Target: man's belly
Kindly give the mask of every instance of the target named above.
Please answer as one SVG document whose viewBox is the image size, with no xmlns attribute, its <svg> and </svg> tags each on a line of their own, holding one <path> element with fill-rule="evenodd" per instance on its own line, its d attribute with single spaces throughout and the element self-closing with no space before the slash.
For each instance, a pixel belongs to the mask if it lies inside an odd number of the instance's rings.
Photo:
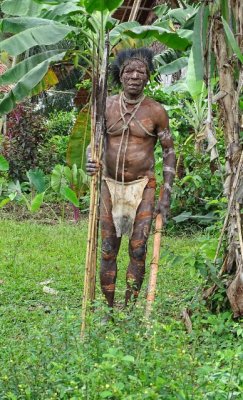
<svg viewBox="0 0 243 400">
<path fill-rule="evenodd" d="M 128 143 L 127 146 L 125 144 L 120 147 L 120 141 L 116 141 L 116 143 L 107 143 L 104 160 L 104 171 L 105 175 L 117 180 L 120 181 L 124 180 L 125 182 L 129 182 L 140 178 L 146 176 L 150 177 L 154 176 L 154 140 L 150 140 L 145 142 L 139 143 L 139 141 L 135 143 L 133 142 Z"/>
</svg>

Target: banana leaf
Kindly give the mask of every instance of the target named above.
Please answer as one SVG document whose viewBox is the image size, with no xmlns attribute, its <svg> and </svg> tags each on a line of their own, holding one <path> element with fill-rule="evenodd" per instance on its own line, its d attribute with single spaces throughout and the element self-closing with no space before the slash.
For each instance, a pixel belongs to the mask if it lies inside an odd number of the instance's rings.
<svg viewBox="0 0 243 400">
<path fill-rule="evenodd" d="M 16 56 L 33 47 L 37 45 L 49 45 L 56 44 L 67 36 L 67 34 L 76 29 L 70 26 L 51 21 L 47 24 L 27 29 L 7 39 L 3 40 L 0 44 L 0 51 L 6 50 L 11 56 Z"/>
<path fill-rule="evenodd" d="M 75 164 L 77 165 L 77 168 L 81 168 L 85 171 L 85 151 L 87 146 L 90 142 L 90 134 L 91 128 L 90 123 L 90 119 L 86 112 L 80 111 L 77 118 L 74 126 L 71 133 L 70 132 L 70 137 L 67 152 L 67 163 L 70 167 Z"/>
<path fill-rule="evenodd" d="M 0 171 L 8 171 L 9 167 L 9 164 L 7 160 L 0 154 Z"/>
<path fill-rule="evenodd" d="M 181 37 L 177 32 L 173 32 L 168 29 L 163 28 L 158 26 L 138 26 L 125 31 L 124 30 L 124 34 L 133 38 L 138 38 L 143 39 L 152 38 L 156 39 L 162 43 L 163 43 L 169 47 L 178 50 L 185 50 L 191 43 L 190 36 L 191 38 L 192 33 L 191 31 L 181 30 Z"/>
<path fill-rule="evenodd" d="M 99 0 L 85 0 L 84 3 L 86 9 L 88 13 L 92 13 L 95 11 L 104 11 L 108 9 L 110 11 L 112 11 L 119 7 L 123 2 L 123 0 L 107 0 L 103 1 Z"/>
<path fill-rule="evenodd" d="M 79 12 L 79 13 L 84 12 L 84 8 L 71 3 L 63 3 L 65 4 L 60 4 L 56 6 L 49 7 L 48 10 L 43 9 L 40 15 L 43 19 L 44 18 L 52 20 L 60 20 L 61 17 L 69 15 L 70 13 L 74 13 Z"/>
<path fill-rule="evenodd" d="M 2 12 L 9 15 L 18 16 L 22 16 L 26 15 L 31 16 L 35 16 L 39 15 L 40 12 L 43 7 L 42 5 L 38 4 L 32 0 L 6 0 L 2 3 L 1 8 Z"/>
<path fill-rule="evenodd" d="M 157 70 L 159 74 L 172 74 L 180 70 L 186 66 L 187 66 L 188 62 L 188 57 L 180 57 L 180 58 L 158 68 L 158 70 Z"/>
<path fill-rule="evenodd" d="M 33 89 L 42 79 L 46 74 L 48 70 L 49 66 L 49 62 L 50 61 L 46 60 L 35 67 L 30 71 L 22 78 L 20 80 L 8 94 L 1 100 L 0 105 L 0 115 L 10 112 L 14 108 L 16 104 L 22 101 L 25 97 L 29 95 Z"/>
<path fill-rule="evenodd" d="M 20 62 L 13 67 L 7 70 L 4 74 L 0 76 L 0 86 L 12 84 L 17 82 L 23 77 L 32 69 L 43 62 L 47 60 L 50 62 L 54 61 L 58 61 L 62 59 L 65 55 L 65 51 L 58 49 L 60 50 L 51 50 L 40 53 L 30 57 Z"/>
<path fill-rule="evenodd" d="M 241 63 L 243 63 L 243 55 L 239 46 L 238 45 L 233 33 L 228 24 L 222 16 L 222 20 L 226 36 L 229 44 L 232 49 L 238 58 Z"/>
<path fill-rule="evenodd" d="M 9 18 L 5 18 L 0 20 L 0 31 L 5 33 L 9 33 L 16 34 L 31 28 L 34 28 L 40 26 L 53 24 L 54 25 L 58 23 L 56 22 L 42 18 L 30 17 L 11 17 Z"/>
<path fill-rule="evenodd" d="M 197 14 L 195 18 L 193 36 L 193 40 L 192 53 L 194 68 L 194 74 L 196 81 L 202 81 L 204 76 L 204 57 L 206 42 L 208 27 L 209 7 L 202 4 L 199 8 Z"/>
<path fill-rule="evenodd" d="M 43 92 L 44 91 L 49 89 L 57 84 L 58 84 L 59 81 L 56 74 L 55 73 L 52 69 L 49 69 L 41 81 L 31 90 L 30 95 L 31 96 L 35 96 Z"/>
<path fill-rule="evenodd" d="M 121 23 L 113 28 L 109 33 L 109 37 L 111 45 L 114 46 L 117 42 L 121 40 L 121 37 L 124 32 L 130 29 L 137 27 L 141 26 L 140 25 L 138 22 L 134 21 L 129 21 L 131 22 L 127 22 Z"/>
</svg>

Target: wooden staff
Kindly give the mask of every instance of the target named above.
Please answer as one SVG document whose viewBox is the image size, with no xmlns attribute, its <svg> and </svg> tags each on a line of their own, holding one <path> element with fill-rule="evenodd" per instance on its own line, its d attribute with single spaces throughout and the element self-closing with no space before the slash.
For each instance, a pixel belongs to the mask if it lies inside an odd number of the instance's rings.
<svg viewBox="0 0 243 400">
<path fill-rule="evenodd" d="M 152 261 L 150 265 L 150 273 L 148 287 L 147 296 L 147 300 L 145 313 L 145 317 L 147 320 L 150 316 L 152 309 L 152 305 L 155 299 L 156 288 L 158 268 L 160 252 L 161 236 L 162 229 L 163 225 L 163 220 L 160 211 L 156 217 L 155 224 L 154 246 L 153 247 L 153 256 Z M 163 187 L 161 187 L 160 191 L 159 200 L 162 200 L 163 194 Z"/>
<path fill-rule="evenodd" d="M 86 322 L 86 317 L 88 306 L 95 298 L 96 271 L 97 257 L 98 232 L 99 218 L 99 208 L 100 188 L 101 172 L 99 171 L 91 177 L 90 196 L 89 222 L 88 229 L 88 234 L 86 256 L 85 271 L 82 310 L 81 338 L 84 337 Z M 105 128 L 105 114 L 107 91 L 108 60 L 109 58 L 109 38 L 106 39 L 102 65 L 100 69 L 97 63 L 97 69 L 93 71 L 93 90 L 92 103 L 91 152 L 91 158 L 99 164 L 102 156 L 103 142 L 103 136 Z"/>
</svg>

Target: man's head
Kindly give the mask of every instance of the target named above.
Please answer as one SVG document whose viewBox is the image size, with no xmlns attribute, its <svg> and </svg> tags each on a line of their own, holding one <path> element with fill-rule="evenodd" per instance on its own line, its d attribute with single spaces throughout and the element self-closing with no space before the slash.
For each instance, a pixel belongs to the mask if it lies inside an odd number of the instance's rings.
<svg viewBox="0 0 243 400">
<path fill-rule="evenodd" d="M 123 86 L 124 91 L 126 95 L 131 96 L 136 96 L 141 94 L 150 76 L 150 72 L 153 71 L 153 65 L 152 60 L 153 54 L 151 50 L 144 48 L 134 49 L 124 50 L 119 53 L 116 58 L 112 65 L 112 75 L 114 83 L 118 84 Z"/>
</svg>

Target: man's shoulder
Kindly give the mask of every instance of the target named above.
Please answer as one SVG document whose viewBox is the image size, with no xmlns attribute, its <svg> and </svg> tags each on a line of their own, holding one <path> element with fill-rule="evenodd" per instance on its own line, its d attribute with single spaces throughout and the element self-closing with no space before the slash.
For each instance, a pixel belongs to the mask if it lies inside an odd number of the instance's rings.
<svg viewBox="0 0 243 400">
<path fill-rule="evenodd" d="M 161 118 L 163 119 L 167 118 L 167 113 L 163 105 L 160 103 L 149 97 L 146 97 L 145 100 L 144 105 L 151 111 L 149 111 L 155 119 L 159 118 L 160 120 Z"/>
<path fill-rule="evenodd" d="M 152 107 L 157 109 L 160 110 L 165 110 L 164 106 L 160 103 L 154 100 L 153 98 L 149 97 L 146 96 L 145 100 L 147 105 L 152 106 Z"/>
<path fill-rule="evenodd" d="M 120 101 L 119 100 L 119 94 L 115 94 L 117 95 L 108 96 L 106 101 L 107 105 L 111 105 L 112 103 Z"/>
</svg>

